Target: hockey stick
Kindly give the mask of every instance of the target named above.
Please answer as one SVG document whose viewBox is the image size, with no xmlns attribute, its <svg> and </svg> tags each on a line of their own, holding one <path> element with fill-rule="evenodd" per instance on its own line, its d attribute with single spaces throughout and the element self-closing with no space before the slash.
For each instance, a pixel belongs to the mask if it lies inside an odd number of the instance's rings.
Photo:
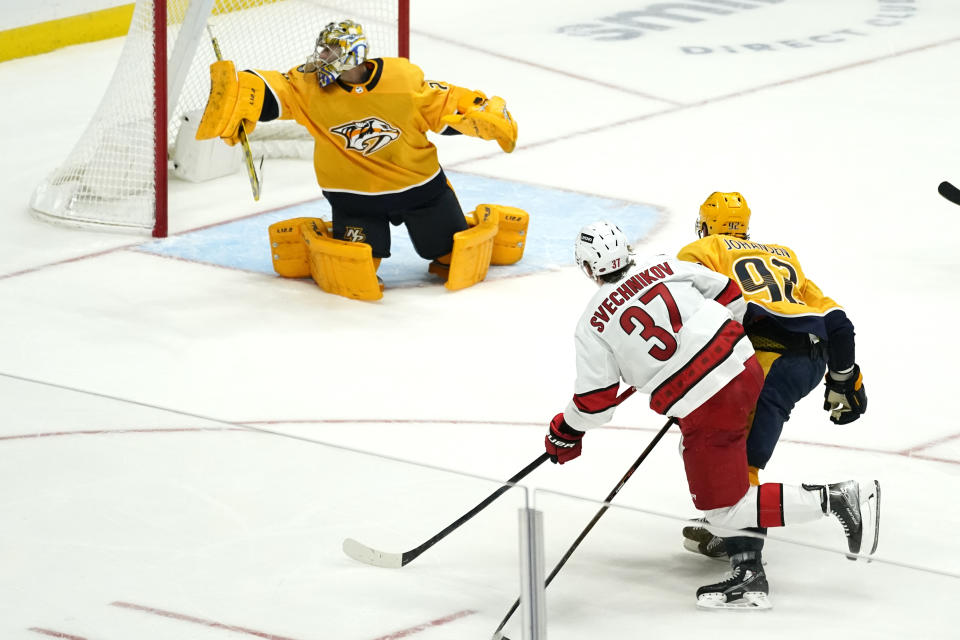
<svg viewBox="0 0 960 640">
<path fill-rule="evenodd" d="M 342 548 L 346 555 L 362 563 L 384 568 L 400 568 L 408 564 L 428 549 L 469 520 L 499 497 L 550 457 L 548 453 L 543 453 L 523 469 L 505 482 L 503 486 L 498 489 L 469 511 L 428 540 L 413 549 L 399 553 L 381 551 L 363 544 L 352 538 L 348 538 L 343 541 Z M 617 406 L 636 392 L 636 388 L 630 387 L 616 398 Z"/>
<path fill-rule="evenodd" d="M 576 539 L 545 580 L 545 587 L 549 585 L 586 536 L 608 509 L 610 503 L 674 423 L 676 419 L 670 418 L 648 445 L 606 498 L 603 505 Z M 521 603 L 519 597 L 509 610 L 493 634 L 493 640 L 510 640 L 500 632 Z"/>
<path fill-rule="evenodd" d="M 259 201 L 261 189 L 261 181 L 256 171 L 252 154 L 245 128 L 241 120 L 239 127 L 239 137 L 242 148 L 253 195 L 255 201 Z M 207 24 L 207 28 L 216 57 L 218 61 L 223 59 L 218 42 L 212 31 L 211 27 Z"/>
<path fill-rule="evenodd" d="M 957 205 L 960 205 L 960 189 L 959 189 L 948 181 L 944 181 L 939 184 L 938 189 L 939 194 L 949 201 Z"/>
<path fill-rule="evenodd" d="M 359 562 L 385 568 L 399 568 L 406 565 L 485 508 L 549 458 L 549 453 L 543 453 L 523 469 L 508 480 L 497 490 L 469 511 L 424 543 L 403 553 L 393 553 L 376 550 L 351 538 L 345 539 L 342 546 L 344 553 Z"/>
</svg>

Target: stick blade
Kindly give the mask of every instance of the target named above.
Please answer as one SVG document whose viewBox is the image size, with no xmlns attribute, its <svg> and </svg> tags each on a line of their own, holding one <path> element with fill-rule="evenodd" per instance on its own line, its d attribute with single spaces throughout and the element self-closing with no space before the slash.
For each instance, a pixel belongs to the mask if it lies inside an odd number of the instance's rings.
<svg viewBox="0 0 960 640">
<path fill-rule="evenodd" d="M 384 568 L 401 568 L 403 564 L 402 554 L 385 552 L 374 549 L 351 538 L 348 538 L 343 541 L 342 548 L 345 554 L 356 561 L 373 566 Z"/>
</svg>

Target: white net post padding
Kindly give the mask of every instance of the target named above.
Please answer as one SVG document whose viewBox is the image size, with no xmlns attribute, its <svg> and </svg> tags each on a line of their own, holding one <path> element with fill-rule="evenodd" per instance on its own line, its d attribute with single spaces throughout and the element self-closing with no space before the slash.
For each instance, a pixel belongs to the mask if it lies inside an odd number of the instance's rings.
<svg viewBox="0 0 960 640">
<path fill-rule="evenodd" d="M 209 66 L 216 58 L 205 27 L 208 21 L 218 41 L 224 58 L 235 61 L 237 69 L 288 70 L 303 63 L 314 48 L 317 35 L 328 22 L 352 18 L 365 26 L 372 57 L 406 55 L 406 0 L 192 0 L 167 0 L 166 5 L 166 64 L 154 65 L 156 35 L 153 28 L 154 0 L 139 0 L 135 5 L 131 25 L 112 80 L 91 122 L 66 160 L 38 186 L 30 203 L 36 217 L 67 225 L 125 231 L 154 231 L 154 235 L 165 235 L 166 211 L 157 212 L 158 194 L 164 204 L 167 184 L 157 184 L 155 144 L 165 145 L 169 156 L 184 113 L 204 108 L 209 92 Z M 250 139 L 255 156 L 288 157 L 311 157 L 311 139 L 304 128 L 289 121 L 259 124 Z M 168 109 L 155 109 L 154 76 L 167 87 Z M 156 113 L 167 110 L 166 140 L 156 140 Z M 163 233 L 157 233 L 158 216 L 162 216 Z M 200 13 L 200 21 L 189 19 Z"/>
</svg>

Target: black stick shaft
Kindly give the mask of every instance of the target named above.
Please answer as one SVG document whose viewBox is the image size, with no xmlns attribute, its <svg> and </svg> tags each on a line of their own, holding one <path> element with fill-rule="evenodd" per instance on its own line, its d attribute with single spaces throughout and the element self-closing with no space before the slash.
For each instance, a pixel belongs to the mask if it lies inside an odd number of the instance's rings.
<svg viewBox="0 0 960 640">
<path fill-rule="evenodd" d="M 473 517 L 507 491 L 517 482 L 534 470 L 550 457 L 548 453 L 544 453 L 515 475 L 506 481 L 504 485 L 473 508 L 434 536 L 417 547 L 402 553 L 401 558 L 401 566 L 405 566 L 439 541 Z M 636 387 L 630 387 L 616 398 L 617 406 L 636 392 Z"/>
<path fill-rule="evenodd" d="M 505 484 L 469 511 L 428 540 L 417 547 L 403 553 L 401 562 L 404 566 L 469 520 L 511 488 L 520 480 L 549 459 L 549 453 L 543 453 L 519 472 L 506 481 Z"/>
<path fill-rule="evenodd" d="M 607 510 L 610 503 L 674 423 L 674 419 L 672 417 L 660 430 L 606 498 L 603 505 L 567 551 L 545 580 L 545 587 L 549 585 L 577 548 Z M 520 604 L 519 597 L 509 610 L 495 631 L 494 636 L 501 631 Z"/>
</svg>

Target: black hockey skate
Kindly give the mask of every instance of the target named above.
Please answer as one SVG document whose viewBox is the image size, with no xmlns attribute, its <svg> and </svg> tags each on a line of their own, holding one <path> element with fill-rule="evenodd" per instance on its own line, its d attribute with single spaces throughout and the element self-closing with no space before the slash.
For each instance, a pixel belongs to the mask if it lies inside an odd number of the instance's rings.
<svg viewBox="0 0 960 640">
<path fill-rule="evenodd" d="M 724 561 L 728 559 L 728 554 L 723 537 L 713 535 L 705 526 L 692 525 L 682 528 L 682 534 L 684 538 L 683 544 L 684 548 L 691 552 L 698 553 L 710 558 Z M 702 518 L 695 521 L 701 523 L 706 521 Z"/>
<path fill-rule="evenodd" d="M 753 550 L 733 555 L 730 560 L 732 570 L 721 582 L 700 587 L 697 592 L 697 606 L 706 609 L 768 609 L 772 606 L 768 598 L 769 589 L 759 552 Z"/>
<path fill-rule="evenodd" d="M 839 483 L 825 485 L 803 485 L 805 489 L 820 491 L 824 513 L 834 515 L 843 527 L 850 553 L 846 557 L 851 560 L 857 560 L 856 554 L 871 555 L 875 553 L 878 545 L 879 529 L 880 487 L 878 480 L 861 483 L 851 480 Z"/>
</svg>

